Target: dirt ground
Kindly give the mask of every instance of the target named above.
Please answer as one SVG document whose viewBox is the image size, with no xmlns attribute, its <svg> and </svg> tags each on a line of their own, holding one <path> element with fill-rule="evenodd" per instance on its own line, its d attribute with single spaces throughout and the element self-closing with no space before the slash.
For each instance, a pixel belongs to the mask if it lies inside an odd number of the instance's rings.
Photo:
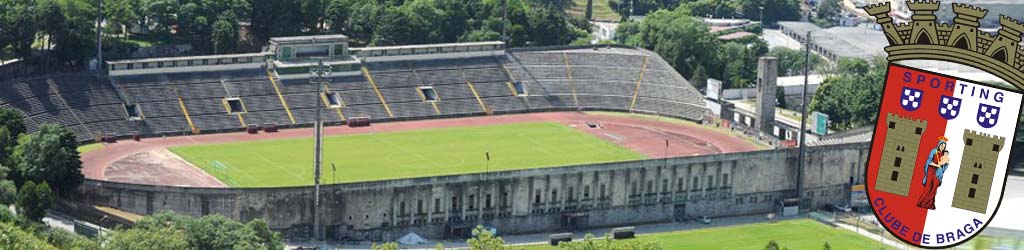
<svg viewBox="0 0 1024 250">
<path fill-rule="evenodd" d="M 490 125 L 525 122 L 559 122 L 654 158 L 700 155 L 758 150 L 757 146 L 737 136 L 691 125 L 684 125 L 647 119 L 639 119 L 620 116 L 574 112 L 552 112 L 413 121 L 380 123 L 367 127 L 352 128 L 344 126 L 326 127 L 325 134 L 332 135 L 388 132 L 429 128 Z M 130 183 L 156 185 L 205 187 L 227 187 L 219 181 L 166 149 L 171 147 L 187 145 L 244 141 L 263 140 L 312 136 L 313 128 L 284 129 L 276 133 L 248 134 L 244 132 L 158 138 L 146 138 L 140 141 L 123 140 L 116 143 L 106 144 L 104 148 L 82 154 L 83 172 L 85 178 Z M 669 147 L 664 146 L 667 139 Z"/>
</svg>

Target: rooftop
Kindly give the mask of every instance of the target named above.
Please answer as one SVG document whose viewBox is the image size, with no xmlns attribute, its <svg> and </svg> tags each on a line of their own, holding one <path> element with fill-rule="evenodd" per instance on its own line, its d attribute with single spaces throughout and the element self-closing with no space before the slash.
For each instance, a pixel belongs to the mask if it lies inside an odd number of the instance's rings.
<svg viewBox="0 0 1024 250">
<path fill-rule="evenodd" d="M 106 61 L 109 64 L 138 63 L 155 62 L 178 61 L 211 59 L 230 58 L 252 57 L 259 56 L 265 56 L 271 54 L 270 52 L 258 52 L 256 53 L 228 54 L 212 55 L 189 56 L 177 57 L 164 57 L 152 58 L 130 59 L 110 61 Z"/>
<path fill-rule="evenodd" d="M 395 46 L 366 47 L 354 48 L 349 49 L 353 51 L 378 50 L 405 49 L 425 48 L 446 47 L 460 47 L 467 46 L 490 45 L 503 45 L 504 43 L 500 41 L 485 41 L 483 42 L 476 42 L 454 43 L 430 44 L 405 45 Z"/>
<path fill-rule="evenodd" d="M 338 34 L 331 34 L 329 35 L 322 35 L 300 36 L 280 37 L 276 37 L 270 38 L 271 43 L 300 43 L 322 41 L 345 41 L 348 37 L 344 35 Z"/>
<path fill-rule="evenodd" d="M 811 31 L 812 43 L 825 49 L 840 58 L 859 58 L 869 60 L 876 55 L 885 55 L 884 48 L 889 45 L 881 31 L 870 29 L 866 27 L 836 27 L 823 29 L 811 23 L 803 22 L 779 22 L 779 25 L 797 34 L 804 34 Z"/>
</svg>

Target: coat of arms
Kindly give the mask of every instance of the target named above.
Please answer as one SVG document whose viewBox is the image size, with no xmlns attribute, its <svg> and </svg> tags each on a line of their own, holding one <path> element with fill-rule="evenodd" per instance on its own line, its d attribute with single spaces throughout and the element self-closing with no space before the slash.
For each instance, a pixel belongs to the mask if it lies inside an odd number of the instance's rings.
<svg viewBox="0 0 1024 250">
<path fill-rule="evenodd" d="M 936 23 L 934 14 L 940 3 L 931 1 L 907 2 L 914 14 L 909 24 L 895 24 L 888 14 L 890 10 L 888 3 L 868 6 L 864 10 L 876 17 L 890 43 L 886 49 L 890 62 L 905 60 L 938 60 L 962 64 L 980 69 L 1003 79 L 1014 86 L 998 86 L 891 63 L 888 69 L 866 173 L 867 191 L 870 203 L 879 222 L 892 234 L 906 243 L 925 248 L 946 248 L 960 244 L 975 236 L 991 222 L 1002 198 L 1011 148 L 1022 106 L 1022 95 L 1019 89 L 1024 88 L 1024 52 L 1019 45 L 1024 25 L 1008 17 L 1000 17 L 1002 27 L 996 36 L 977 29 L 979 19 L 987 14 L 987 10 L 964 4 L 952 4 L 956 17 L 952 25 Z"/>
</svg>

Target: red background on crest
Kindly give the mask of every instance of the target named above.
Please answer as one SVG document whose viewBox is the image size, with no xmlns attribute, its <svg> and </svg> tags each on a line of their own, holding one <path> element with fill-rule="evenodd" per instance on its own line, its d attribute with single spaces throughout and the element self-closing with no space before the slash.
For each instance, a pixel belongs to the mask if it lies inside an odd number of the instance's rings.
<svg viewBox="0 0 1024 250">
<path fill-rule="evenodd" d="M 909 228 L 906 235 L 894 234 L 898 237 L 910 242 L 918 242 L 913 239 L 913 232 L 922 232 L 928 209 L 916 207 L 917 202 L 921 194 L 925 191 L 925 187 L 921 184 L 924 177 L 923 169 L 931 150 L 937 145 L 937 138 L 945 134 L 946 120 L 939 115 L 938 110 L 941 95 L 953 96 L 953 91 L 946 91 L 945 86 L 946 82 L 956 80 L 903 67 L 890 65 L 886 82 L 883 92 L 879 115 L 877 119 L 876 127 L 872 142 L 872 150 L 869 157 L 866 179 L 870 201 L 873 205 L 876 199 L 881 198 L 885 200 L 886 212 L 891 212 L 903 224 Z M 898 114 L 903 117 L 908 117 L 927 121 L 927 127 L 922 135 L 917 158 L 914 165 L 904 167 L 914 167 L 910 190 L 906 197 L 875 190 L 874 186 L 887 130 L 886 116 L 890 113 Z M 901 105 L 901 92 L 905 86 L 923 91 L 921 103 L 921 107 L 913 112 L 903 109 Z M 872 206 L 880 222 L 892 231 L 898 232 L 900 228 L 892 228 L 892 223 L 885 223 L 883 215 L 877 212 L 880 207 Z M 940 78 L 940 88 L 933 88 L 929 83 L 932 78 Z M 924 75 L 928 80 L 920 84 L 916 82 L 918 75 Z M 960 118 L 972 116 L 972 112 L 961 110 Z M 905 74 L 909 72 L 912 76 L 910 82 L 904 81 Z M 944 185 L 952 185 L 949 181 Z"/>
</svg>

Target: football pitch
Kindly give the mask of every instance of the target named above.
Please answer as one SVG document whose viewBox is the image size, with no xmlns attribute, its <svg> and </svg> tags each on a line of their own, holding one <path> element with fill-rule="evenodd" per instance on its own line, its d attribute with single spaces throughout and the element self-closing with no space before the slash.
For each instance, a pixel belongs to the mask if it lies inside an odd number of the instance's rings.
<svg viewBox="0 0 1024 250">
<path fill-rule="evenodd" d="M 327 136 L 324 140 L 324 163 L 321 183 L 340 183 L 521 169 L 644 159 L 643 155 L 565 125 L 552 122 L 538 122 L 454 128 L 439 128 L 394 132 Z M 237 187 L 269 187 L 313 185 L 313 141 L 312 137 L 198 145 L 169 148 L 171 151 L 230 186 Z M 485 153 L 490 155 L 489 165 Z"/>
<path fill-rule="evenodd" d="M 773 240 L 777 242 L 782 249 L 822 249 L 826 241 L 834 249 L 861 249 L 872 250 L 889 248 L 880 242 L 841 228 L 833 228 L 809 219 L 780 221 L 775 223 L 762 223 L 673 232 L 658 233 L 639 235 L 630 241 L 656 242 L 666 249 L 718 250 L 722 249 L 735 250 L 757 250 L 764 249 L 768 242 Z M 530 245 L 521 248 L 525 250 L 557 250 L 558 248 L 548 245 Z"/>
</svg>

